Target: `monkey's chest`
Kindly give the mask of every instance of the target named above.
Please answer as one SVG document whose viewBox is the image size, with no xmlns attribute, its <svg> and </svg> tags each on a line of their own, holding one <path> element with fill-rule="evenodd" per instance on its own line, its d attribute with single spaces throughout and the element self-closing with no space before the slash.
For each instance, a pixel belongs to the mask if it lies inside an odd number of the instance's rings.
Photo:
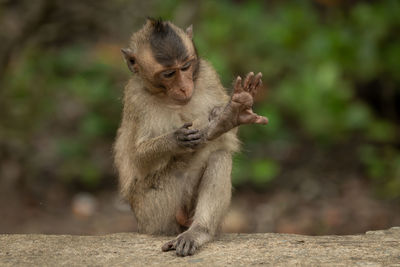
<svg viewBox="0 0 400 267">
<path fill-rule="evenodd" d="M 205 126 L 208 122 L 208 115 L 207 110 L 203 112 L 195 112 L 189 111 L 185 109 L 185 110 L 176 111 L 174 112 L 167 110 L 153 117 L 151 133 L 152 137 L 156 137 L 156 136 L 172 132 L 181 127 L 186 123 L 193 123 L 192 128 L 195 129 L 200 129 Z"/>
</svg>

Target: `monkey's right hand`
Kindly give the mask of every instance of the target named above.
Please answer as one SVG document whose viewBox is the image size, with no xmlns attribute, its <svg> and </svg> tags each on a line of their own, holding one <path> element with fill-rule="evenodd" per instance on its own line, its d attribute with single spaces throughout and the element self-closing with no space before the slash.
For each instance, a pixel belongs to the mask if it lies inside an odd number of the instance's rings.
<svg viewBox="0 0 400 267">
<path fill-rule="evenodd" d="M 173 134 L 174 138 L 179 146 L 189 148 L 196 148 L 196 147 L 204 142 L 204 134 L 200 131 L 197 129 L 189 129 L 192 125 L 191 121 L 190 123 L 186 123 L 180 128 L 176 130 Z"/>
</svg>

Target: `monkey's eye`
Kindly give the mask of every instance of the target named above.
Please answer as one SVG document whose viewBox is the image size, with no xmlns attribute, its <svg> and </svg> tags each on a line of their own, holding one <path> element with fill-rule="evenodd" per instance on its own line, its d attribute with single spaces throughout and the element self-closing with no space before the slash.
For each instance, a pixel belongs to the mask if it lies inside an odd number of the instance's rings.
<svg viewBox="0 0 400 267">
<path fill-rule="evenodd" d="M 189 69 L 191 65 L 191 62 L 187 62 L 181 69 L 181 71 L 185 71 Z"/>
<path fill-rule="evenodd" d="M 167 71 L 162 73 L 162 76 L 165 78 L 169 78 L 173 77 L 176 72 L 175 70 L 170 70 L 172 71 Z"/>
</svg>

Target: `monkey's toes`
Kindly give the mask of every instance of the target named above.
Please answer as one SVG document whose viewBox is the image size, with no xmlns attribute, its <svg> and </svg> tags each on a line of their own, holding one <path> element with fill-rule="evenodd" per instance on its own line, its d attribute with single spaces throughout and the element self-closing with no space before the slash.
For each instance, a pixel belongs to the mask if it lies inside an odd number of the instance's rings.
<svg viewBox="0 0 400 267">
<path fill-rule="evenodd" d="M 175 248 L 176 241 L 175 239 L 170 241 L 169 241 L 162 246 L 162 251 L 165 252 L 172 250 L 176 249 Z"/>
<path fill-rule="evenodd" d="M 176 254 L 181 257 L 193 255 L 197 248 L 195 241 L 188 238 L 181 238 L 180 240 L 179 238 L 176 248 Z"/>
</svg>

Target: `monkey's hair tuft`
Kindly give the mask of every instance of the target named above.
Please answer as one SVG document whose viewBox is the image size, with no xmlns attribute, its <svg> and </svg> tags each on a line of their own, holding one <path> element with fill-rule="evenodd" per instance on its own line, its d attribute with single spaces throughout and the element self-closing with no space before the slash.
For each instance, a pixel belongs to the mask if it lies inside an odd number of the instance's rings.
<svg viewBox="0 0 400 267">
<path fill-rule="evenodd" d="M 178 60 L 182 60 L 188 57 L 188 52 L 179 34 L 178 29 L 174 29 L 174 27 L 169 21 L 164 21 L 160 18 L 156 19 L 149 17 L 148 18 L 147 26 L 149 31 L 149 40 L 151 49 L 154 57 L 158 62 L 164 66 L 170 66 L 174 61 Z"/>
<path fill-rule="evenodd" d="M 157 18 L 147 17 L 147 18 L 151 23 L 155 32 L 161 33 L 165 31 L 166 29 L 164 21 L 163 22 L 162 18 Z"/>
</svg>

